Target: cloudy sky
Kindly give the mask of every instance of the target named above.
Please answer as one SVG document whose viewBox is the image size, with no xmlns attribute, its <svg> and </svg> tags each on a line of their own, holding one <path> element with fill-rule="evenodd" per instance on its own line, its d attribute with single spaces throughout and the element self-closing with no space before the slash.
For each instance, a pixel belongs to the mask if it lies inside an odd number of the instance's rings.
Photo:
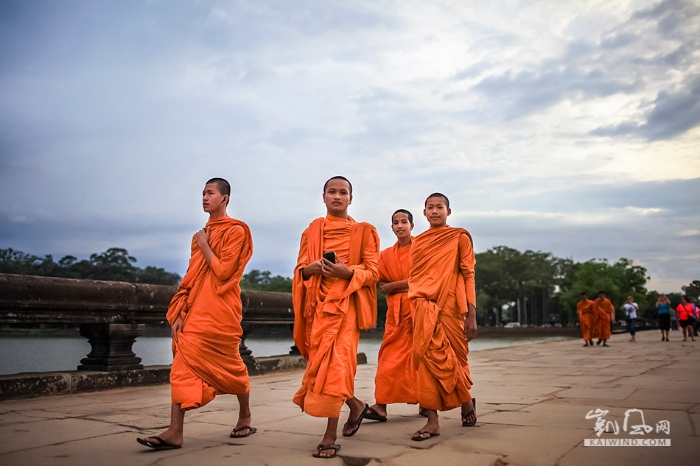
<svg viewBox="0 0 700 466">
<path fill-rule="evenodd" d="M 249 267 L 291 276 L 301 232 L 313 218 L 325 214 L 321 193 L 324 180 L 339 173 L 352 179 L 355 197 L 349 214 L 377 225 L 384 247 L 393 243 L 389 217 L 396 208 L 409 208 L 419 217 L 425 195 L 437 190 L 449 195 L 454 209 L 450 223 L 470 229 L 478 252 L 499 245 L 550 252 L 577 260 L 630 258 L 649 269 L 651 289 L 675 291 L 700 275 L 700 4 L 696 1 L 375 1 L 39 1 L 7 0 L 0 2 L 0 244 L 34 254 L 73 255 L 83 258 L 111 247 L 126 247 L 141 266 L 154 265 L 185 274 L 191 234 L 205 224 L 200 195 L 205 179 L 221 175 L 233 183 L 231 215 L 248 222 L 254 234 L 255 252 Z M 424 218 L 416 218 L 417 233 L 428 227 Z"/>
</svg>

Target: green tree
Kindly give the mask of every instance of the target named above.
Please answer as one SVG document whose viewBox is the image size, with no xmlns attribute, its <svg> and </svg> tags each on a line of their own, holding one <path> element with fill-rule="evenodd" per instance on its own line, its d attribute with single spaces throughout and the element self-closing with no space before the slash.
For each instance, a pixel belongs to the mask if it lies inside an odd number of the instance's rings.
<svg viewBox="0 0 700 466">
<path fill-rule="evenodd" d="M 129 255 L 127 250 L 122 248 L 111 248 L 101 254 L 92 254 L 89 259 L 80 261 L 72 255 L 65 256 L 55 263 L 51 255 L 47 255 L 42 258 L 9 248 L 0 250 L 0 273 L 11 273 L 68 278 L 106 280 L 168 285 L 177 285 L 180 280 L 180 276 L 160 268 L 149 266 L 144 269 L 135 266 L 136 258 Z"/>
<path fill-rule="evenodd" d="M 562 293 L 562 303 L 572 319 L 576 319 L 576 304 L 581 293 L 586 292 L 590 298 L 594 299 L 599 291 L 603 291 L 615 306 L 617 318 L 622 318 L 622 312 L 618 309 L 628 295 L 632 296 L 639 305 L 641 311 L 656 303 L 649 303 L 647 294 L 646 285 L 648 278 L 644 267 L 635 265 L 631 260 L 622 257 L 614 264 L 610 265 L 606 259 L 595 259 L 577 265 L 571 288 Z"/>
<path fill-rule="evenodd" d="M 271 276 L 271 271 L 262 271 L 254 269 L 243 275 L 241 282 L 241 289 L 251 289 L 282 292 L 292 292 L 292 279 L 287 277 L 278 276 Z"/>
<path fill-rule="evenodd" d="M 688 285 L 682 286 L 681 288 L 685 294 L 685 295 L 694 297 L 695 299 L 700 298 L 700 280 L 694 280 Z"/>
</svg>

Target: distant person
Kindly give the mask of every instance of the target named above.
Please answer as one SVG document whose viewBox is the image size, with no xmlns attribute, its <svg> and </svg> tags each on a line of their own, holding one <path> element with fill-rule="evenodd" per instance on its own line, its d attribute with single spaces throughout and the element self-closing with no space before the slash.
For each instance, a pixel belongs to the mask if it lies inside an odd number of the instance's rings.
<svg viewBox="0 0 700 466">
<path fill-rule="evenodd" d="M 694 319 L 691 320 L 691 324 L 693 329 L 694 336 L 698 336 L 698 325 L 700 318 L 700 311 L 696 303 L 696 299 L 691 296 L 687 296 L 688 301 L 693 307 L 693 313 Z"/>
<path fill-rule="evenodd" d="M 170 425 L 166 431 L 155 437 L 137 438 L 138 443 L 156 450 L 181 448 L 183 441 L 184 412 L 204 406 L 220 394 L 237 394 L 240 409 L 237 423 L 229 437 L 236 438 L 248 437 L 257 431 L 251 424 L 251 413 L 249 403 L 249 374 L 239 352 L 242 330 L 242 306 L 239 283 L 253 250 L 251 232 L 246 224 L 228 216 L 226 210 L 230 197 L 230 184 L 222 178 L 214 178 L 206 182 L 203 192 L 203 208 L 210 216 L 204 228 L 194 235 L 191 247 L 191 256 L 187 272 L 169 306 L 166 317 L 171 326 L 174 356 L 170 376 L 172 405 Z"/>
<path fill-rule="evenodd" d="M 687 341 L 687 336 L 690 336 L 691 340 L 695 342 L 692 325 L 692 321 L 695 320 L 694 315 L 694 309 L 692 305 L 685 296 L 681 296 L 681 302 L 676 309 L 678 320 L 683 332 L 683 341 Z"/>
<path fill-rule="evenodd" d="M 594 315 L 593 304 L 595 303 L 591 300 L 589 300 L 585 292 L 581 294 L 580 299 L 577 305 L 577 313 L 579 318 L 579 322 L 584 341 L 584 347 L 594 346 L 591 334 Z"/>
<path fill-rule="evenodd" d="M 370 223 L 358 222 L 348 215 L 348 208 L 353 199 L 351 182 L 341 176 L 334 176 L 324 183 L 322 198 L 328 214 L 312 221 L 301 237 L 300 248 L 293 278 L 294 340 L 301 353 L 308 360 L 301 386 L 292 399 L 308 415 L 327 419 L 326 431 L 312 456 L 318 458 L 334 458 L 341 446 L 336 443 L 339 418 L 344 403 L 350 408 L 349 418 L 342 428 L 342 435 L 348 437 L 357 433 L 370 406 L 354 397 L 355 387 L 354 382 L 357 366 L 357 351 L 361 328 L 366 329 L 376 324 L 376 285 L 378 278 L 378 257 L 379 239 L 375 228 Z"/>
<path fill-rule="evenodd" d="M 441 434 L 437 411 L 461 408 L 462 427 L 472 427 L 477 424 L 476 401 L 469 392 L 472 385 L 468 360 L 468 342 L 477 336 L 475 277 L 475 257 L 471 235 L 464 229 L 447 226 L 447 218 L 451 213 L 449 201 L 442 193 L 433 193 L 426 198 L 424 213 L 431 227 L 415 238 L 412 245 L 412 256 L 409 280 L 409 298 L 414 306 L 413 360 L 417 371 L 417 390 L 420 406 L 426 408 L 427 423 L 410 437 L 416 441 L 423 441 Z"/>
<path fill-rule="evenodd" d="M 632 296 L 628 296 L 625 303 L 621 305 L 621 310 L 625 311 L 625 315 L 627 330 L 631 336 L 630 342 L 636 342 L 635 336 L 636 332 L 635 324 L 636 326 L 637 313 L 639 309 Z"/>
<path fill-rule="evenodd" d="M 674 331 L 680 331 L 678 323 L 677 314 L 674 308 L 673 308 L 669 306 L 669 313 L 671 316 L 671 330 Z"/>
<path fill-rule="evenodd" d="M 375 379 L 375 404 L 370 407 L 364 418 L 383 422 L 387 420 L 387 403 L 419 403 L 416 391 L 416 371 L 414 367 L 412 354 L 413 338 L 413 309 L 408 297 L 408 282 L 411 260 L 413 216 L 408 210 L 398 209 L 392 216 L 391 228 L 397 238 L 397 242 L 380 253 L 378 264 L 380 289 L 386 296 L 387 308 L 385 330 L 378 356 L 378 361 Z"/>
<path fill-rule="evenodd" d="M 671 305 L 668 299 L 665 294 L 660 294 L 656 303 L 659 324 L 659 328 L 661 332 L 662 336 L 662 341 L 669 341 L 668 339 L 671 321 Z"/>
<path fill-rule="evenodd" d="M 615 311 L 614 307 L 610 301 L 605 295 L 604 291 L 599 291 L 593 307 L 596 313 L 598 338 L 596 345 L 604 344 L 602 346 L 609 346 L 607 343 L 611 336 L 611 323 L 615 317 Z"/>
</svg>

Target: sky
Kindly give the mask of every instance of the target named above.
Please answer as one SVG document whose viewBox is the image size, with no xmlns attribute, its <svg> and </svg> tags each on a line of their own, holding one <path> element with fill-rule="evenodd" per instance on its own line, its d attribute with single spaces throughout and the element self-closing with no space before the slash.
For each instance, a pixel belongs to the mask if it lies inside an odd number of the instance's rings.
<svg viewBox="0 0 700 466">
<path fill-rule="evenodd" d="M 321 187 L 330 176 L 345 175 L 354 187 L 350 216 L 376 225 L 384 248 L 394 243 L 389 217 L 399 207 L 415 213 L 417 234 L 428 228 L 421 209 L 427 195 L 438 190 L 451 198 L 450 224 L 470 230 L 478 253 L 499 245 L 545 252 L 579 261 L 628 258 L 648 269 L 649 288 L 672 293 L 700 275 L 700 2 L 681 0 L 647 1 L 256 1 L 45 1 L 3 0 L 0 11 L 0 246 L 38 255 L 86 257 L 114 246 L 128 249 L 142 267 L 152 265 L 185 275 L 192 234 L 207 222 L 201 207 L 201 189 L 209 177 L 224 177 L 233 184 L 229 214 L 248 223 L 254 236 L 254 255 L 248 267 L 291 277 L 302 231 L 315 218 L 325 214 Z"/>
</svg>

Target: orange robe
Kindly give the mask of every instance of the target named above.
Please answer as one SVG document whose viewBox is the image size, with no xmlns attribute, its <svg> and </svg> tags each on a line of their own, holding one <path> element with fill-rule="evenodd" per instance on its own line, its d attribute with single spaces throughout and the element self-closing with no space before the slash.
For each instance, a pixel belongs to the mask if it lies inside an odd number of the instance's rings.
<svg viewBox="0 0 700 466">
<path fill-rule="evenodd" d="M 615 313 L 614 307 L 608 298 L 597 298 L 593 303 L 593 308 L 596 314 L 597 326 L 597 337 L 602 340 L 609 340 L 611 336 L 611 320 L 614 319 Z"/>
<path fill-rule="evenodd" d="M 295 344 L 308 362 L 301 387 L 292 400 L 310 415 L 318 417 L 337 418 L 345 400 L 354 396 L 354 380 L 357 364 L 357 350 L 360 328 L 368 328 L 376 324 L 376 283 L 378 278 L 377 261 L 379 239 L 376 230 L 370 224 L 355 222 L 352 218 L 342 219 L 328 215 L 312 222 L 302 235 L 297 265 L 294 272 L 292 297 L 295 315 L 294 332 Z M 322 253 L 332 251 L 355 273 L 351 280 L 328 278 L 317 275 L 304 280 L 302 274 L 303 268 L 322 257 Z"/>
<path fill-rule="evenodd" d="M 228 394 L 243 395 L 249 393 L 249 377 L 247 369 L 239 353 L 242 312 L 239 284 L 245 267 L 252 254 L 252 239 L 250 231 L 245 223 L 229 217 L 208 220 L 207 225 L 210 229 L 209 244 L 215 255 L 210 268 L 197 241 L 193 238 L 188 270 L 168 308 L 167 319 L 171 326 L 179 315 L 183 320 L 183 328 L 173 346 L 174 357 L 170 377 L 172 403 L 180 403 L 183 409 L 193 409 L 206 405 L 218 394 Z"/>
<path fill-rule="evenodd" d="M 431 228 L 417 237 L 412 246 L 412 258 L 409 282 L 409 299 L 414 303 L 414 337 L 413 350 L 414 366 L 418 369 L 417 389 L 420 406 L 430 409 L 446 410 L 458 407 L 472 399 L 469 390 L 472 385 L 468 362 L 468 344 L 464 336 L 465 316 L 468 311 L 467 303 L 476 304 L 474 274 L 475 258 L 470 234 L 462 228 L 445 227 L 441 228 Z"/>
<path fill-rule="evenodd" d="M 378 365 L 375 380 L 375 399 L 377 404 L 404 403 L 417 403 L 418 399 L 416 391 L 416 371 L 413 364 L 412 350 L 413 342 L 413 322 L 412 307 L 408 298 L 408 292 L 389 294 L 386 299 L 388 307 L 384 334 L 378 357 Z M 409 275 L 411 256 L 411 245 L 400 248 L 397 241 L 393 246 L 382 251 L 379 257 L 379 282 L 394 282 L 408 279 Z"/>
<path fill-rule="evenodd" d="M 577 311 L 579 319 L 580 326 L 584 340 L 589 341 L 597 336 L 592 335 L 592 327 L 594 314 L 593 307 L 593 301 L 587 299 L 584 301 L 579 301 L 577 305 Z"/>
</svg>

